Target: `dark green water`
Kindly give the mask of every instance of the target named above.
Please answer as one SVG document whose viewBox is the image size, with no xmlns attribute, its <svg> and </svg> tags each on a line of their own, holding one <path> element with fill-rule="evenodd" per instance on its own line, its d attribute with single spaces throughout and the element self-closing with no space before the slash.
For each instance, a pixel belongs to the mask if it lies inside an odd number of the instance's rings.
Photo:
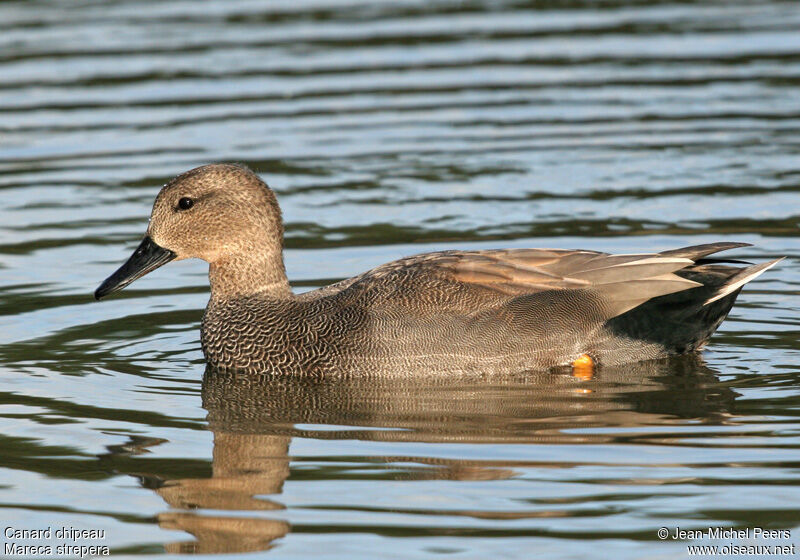
<svg viewBox="0 0 800 560">
<path fill-rule="evenodd" d="M 0 529 L 104 529 L 104 539 L 78 541 L 1 538 L 2 544 L 105 544 L 115 557 L 177 553 L 254 553 L 276 558 L 687 558 L 686 541 L 658 540 L 658 528 L 789 528 L 792 538 L 770 542 L 728 538 L 707 544 L 800 544 L 800 299 L 800 4 L 793 1 L 689 2 L 260 2 L 241 0 L 207 3 L 120 0 L 116 2 L 1 2 L 0 9 Z M 157 188 L 180 171 L 215 160 L 247 162 L 277 190 L 287 224 L 287 269 L 297 291 L 321 286 L 401 256 L 443 248 L 556 247 L 638 252 L 720 240 L 754 243 L 732 256 L 757 261 L 784 255 L 790 258 L 748 286 L 731 315 L 701 357 L 601 371 L 589 382 L 564 374 L 527 374 L 492 380 L 285 382 L 205 376 L 198 325 L 207 297 L 205 263 L 172 263 L 101 304 L 90 293 L 139 243 Z"/>
</svg>

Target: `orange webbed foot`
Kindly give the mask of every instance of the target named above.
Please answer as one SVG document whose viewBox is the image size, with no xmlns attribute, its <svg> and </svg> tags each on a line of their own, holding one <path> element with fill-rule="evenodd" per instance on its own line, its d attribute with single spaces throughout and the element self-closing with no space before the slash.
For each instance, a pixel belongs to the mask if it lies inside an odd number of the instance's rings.
<svg viewBox="0 0 800 560">
<path fill-rule="evenodd" d="M 593 379 L 596 365 L 594 360 L 587 354 L 583 354 L 572 362 L 572 375 L 577 378 L 586 381 Z"/>
</svg>

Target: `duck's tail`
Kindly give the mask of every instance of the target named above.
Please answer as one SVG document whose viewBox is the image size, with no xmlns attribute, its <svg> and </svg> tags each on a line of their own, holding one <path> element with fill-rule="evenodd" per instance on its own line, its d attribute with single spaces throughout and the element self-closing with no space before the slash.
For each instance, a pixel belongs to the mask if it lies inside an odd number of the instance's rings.
<svg viewBox="0 0 800 560">
<path fill-rule="evenodd" d="M 781 257 L 768 262 L 757 265 L 750 266 L 739 270 L 729 277 L 727 281 L 719 287 L 716 293 L 705 301 L 703 305 L 707 305 L 733 293 L 740 289 L 747 283 L 759 276 L 767 270 L 771 268 L 784 259 L 786 257 Z"/>
<path fill-rule="evenodd" d="M 674 273 L 702 285 L 676 293 L 658 297 L 609 321 L 609 325 L 614 331 L 635 339 L 647 340 L 662 345 L 668 353 L 684 353 L 700 349 L 727 316 L 743 286 L 782 260 L 782 257 L 762 264 L 740 267 L 731 264 L 750 264 L 742 261 L 712 258 L 707 256 L 721 251 L 750 245 L 745 243 L 714 243 L 666 251 L 659 255 L 691 259 L 694 263 Z"/>
</svg>

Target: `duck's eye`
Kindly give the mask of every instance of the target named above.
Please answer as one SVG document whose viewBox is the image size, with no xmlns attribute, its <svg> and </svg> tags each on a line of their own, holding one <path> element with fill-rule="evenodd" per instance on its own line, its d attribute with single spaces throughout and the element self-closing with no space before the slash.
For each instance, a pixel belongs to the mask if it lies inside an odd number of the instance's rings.
<svg viewBox="0 0 800 560">
<path fill-rule="evenodd" d="M 191 208 L 192 207 L 194 203 L 193 199 L 192 199 L 188 197 L 184 197 L 179 200 L 178 205 L 179 209 L 183 210 L 187 210 Z"/>
</svg>

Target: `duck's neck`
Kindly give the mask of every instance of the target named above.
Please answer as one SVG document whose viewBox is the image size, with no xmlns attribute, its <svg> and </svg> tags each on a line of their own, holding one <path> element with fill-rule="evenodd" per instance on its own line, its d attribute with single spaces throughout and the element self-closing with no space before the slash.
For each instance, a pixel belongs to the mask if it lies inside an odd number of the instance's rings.
<svg viewBox="0 0 800 560">
<path fill-rule="evenodd" d="M 259 295 L 280 299 L 289 298 L 293 296 L 286 274 L 281 251 L 266 251 L 259 254 L 233 255 L 218 259 L 209 265 L 209 277 L 212 299 L 227 299 Z"/>
</svg>

